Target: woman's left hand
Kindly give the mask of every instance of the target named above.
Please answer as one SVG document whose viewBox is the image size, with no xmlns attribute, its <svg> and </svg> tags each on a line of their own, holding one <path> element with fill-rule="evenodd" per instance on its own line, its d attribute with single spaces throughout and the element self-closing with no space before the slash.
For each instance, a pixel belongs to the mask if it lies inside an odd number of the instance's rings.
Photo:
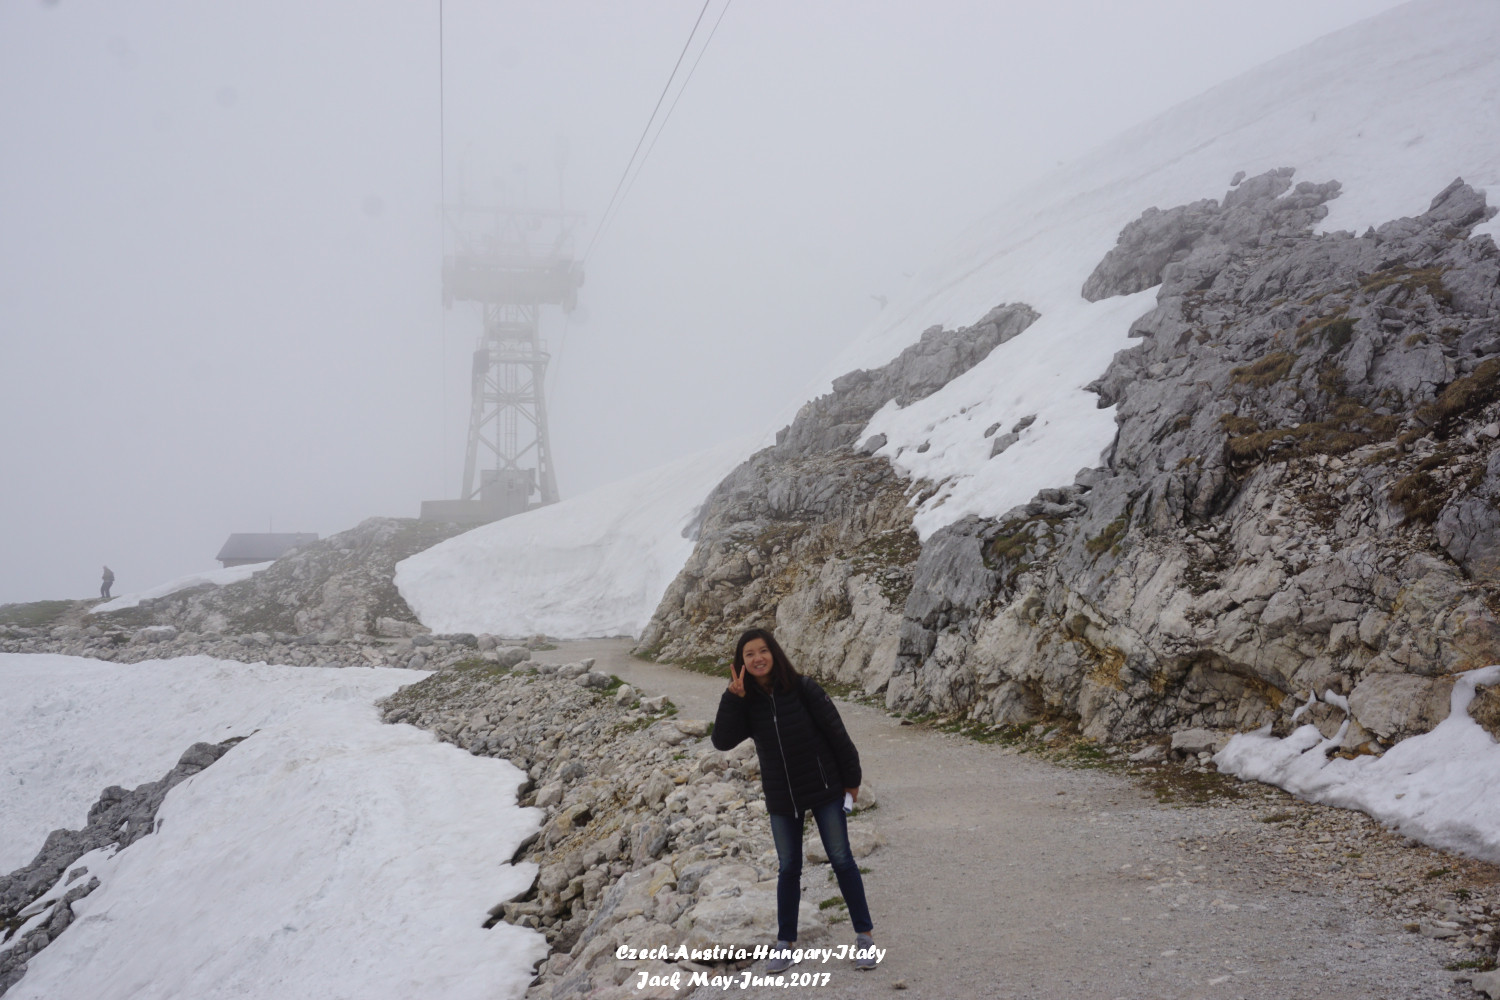
<svg viewBox="0 0 1500 1000">
<path fill-rule="evenodd" d="M 846 793 L 849 794 L 852 800 L 857 803 L 859 796 L 859 787 L 854 787 L 852 788 L 846 788 Z"/>
</svg>

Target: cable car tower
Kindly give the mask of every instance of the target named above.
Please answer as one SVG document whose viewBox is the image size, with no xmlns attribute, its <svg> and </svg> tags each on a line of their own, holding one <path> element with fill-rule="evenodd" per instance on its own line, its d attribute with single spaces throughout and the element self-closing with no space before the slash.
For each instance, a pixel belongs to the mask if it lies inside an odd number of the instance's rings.
<svg viewBox="0 0 1500 1000">
<path fill-rule="evenodd" d="M 543 306 L 559 306 L 566 315 L 574 310 L 584 271 L 573 255 L 573 233 L 583 223 L 582 213 L 445 206 L 443 219 L 454 244 L 443 260 L 443 298 L 446 309 L 456 301 L 477 304 L 484 324 L 472 358 L 470 419 L 460 500 L 423 503 L 423 519 L 482 523 L 506 517 L 559 500 L 548 430 L 544 388 L 545 371 L 550 358 L 540 334 L 540 316 Z"/>
</svg>

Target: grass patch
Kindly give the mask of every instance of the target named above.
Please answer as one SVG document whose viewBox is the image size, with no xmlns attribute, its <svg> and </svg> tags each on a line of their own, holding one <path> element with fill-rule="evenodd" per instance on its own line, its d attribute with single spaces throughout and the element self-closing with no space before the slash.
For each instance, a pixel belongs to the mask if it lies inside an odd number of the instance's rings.
<svg viewBox="0 0 1500 1000">
<path fill-rule="evenodd" d="M 1447 491 L 1428 471 L 1417 471 L 1400 479 L 1392 486 L 1390 494 L 1392 501 L 1402 507 L 1408 521 L 1430 524 L 1436 520 L 1447 498 Z"/>
<path fill-rule="evenodd" d="M 1346 304 L 1330 315 L 1306 321 L 1299 326 L 1295 332 L 1295 342 L 1298 347 L 1304 347 L 1316 337 L 1322 336 L 1335 351 L 1346 345 L 1352 337 L 1355 321 L 1346 316 L 1348 308 Z"/>
<path fill-rule="evenodd" d="M 1179 805 L 1206 805 L 1222 799 L 1240 799 L 1245 797 L 1238 780 L 1215 771 L 1200 772 L 1195 769 L 1181 769 L 1169 767 L 1153 773 L 1146 782 L 1159 803 Z"/>
<path fill-rule="evenodd" d="M 1225 413 L 1220 418 L 1221 427 L 1230 435 L 1239 437 L 1259 433 L 1262 429 L 1261 424 L 1253 418 Z"/>
<path fill-rule="evenodd" d="M 818 905 L 820 911 L 825 911 L 834 908 L 843 908 L 847 909 L 847 903 L 840 897 L 831 897 L 820 902 Z"/>
<path fill-rule="evenodd" d="M 983 549 L 983 557 L 987 566 L 999 573 L 1006 587 L 1014 587 L 1019 576 L 1035 566 L 1034 552 L 1039 546 L 1050 545 L 1056 537 L 1056 529 L 1067 519 L 1059 516 L 1040 516 L 1022 521 L 1008 522 L 1006 530 L 992 538 Z"/>
<path fill-rule="evenodd" d="M 1324 454 L 1341 455 L 1365 446 L 1389 440 L 1400 426 L 1400 417 L 1392 415 L 1377 415 L 1353 399 L 1345 397 L 1336 401 L 1328 419 L 1232 436 L 1225 441 L 1225 456 L 1229 465 L 1242 468 L 1272 458 L 1280 460 Z"/>
<path fill-rule="evenodd" d="M 1248 365 L 1235 368 L 1231 373 L 1231 384 L 1245 385 L 1251 388 L 1267 388 L 1284 378 L 1290 373 L 1297 356 L 1288 351 L 1278 351 L 1267 355 Z"/>
<path fill-rule="evenodd" d="M 1496 956 L 1485 956 L 1457 961 L 1444 967 L 1448 971 L 1472 970 L 1484 972 L 1493 971 L 1496 967 Z"/>
<path fill-rule="evenodd" d="M 1360 280 L 1361 289 L 1368 295 L 1373 295 L 1389 287 L 1398 286 L 1404 291 L 1400 301 L 1404 302 L 1419 290 L 1424 290 L 1438 303 L 1446 307 L 1452 307 L 1452 296 L 1441 280 L 1446 268 L 1436 267 L 1418 269 L 1398 267 L 1375 272 Z"/>
<path fill-rule="evenodd" d="M 1443 435 L 1450 431 L 1457 418 L 1500 399 L 1500 358 L 1491 358 L 1478 365 L 1473 372 L 1452 382 L 1431 402 L 1418 407 L 1416 415 L 1426 426 L 1437 427 Z"/>
<path fill-rule="evenodd" d="M 453 672 L 463 673 L 471 677 L 480 677 L 492 679 L 497 679 L 510 673 L 511 669 L 498 663 L 488 661 L 478 657 L 469 657 L 456 662 L 448 669 Z"/>
<path fill-rule="evenodd" d="M 700 656 L 688 660 L 676 662 L 674 665 L 693 672 L 714 676 L 721 676 L 728 680 L 730 664 L 729 658 L 709 656 Z"/>
<path fill-rule="evenodd" d="M 1424 880 L 1430 881 L 1444 877 L 1453 874 L 1452 868 L 1442 867 L 1429 870 L 1423 876 Z"/>
<path fill-rule="evenodd" d="M 1118 556 L 1122 540 L 1128 527 L 1128 514 L 1122 514 L 1106 526 L 1101 533 L 1093 538 L 1086 540 L 1085 547 L 1089 554 L 1097 559 L 1104 552 L 1109 551 L 1112 556 Z"/>
<path fill-rule="evenodd" d="M 1287 811 L 1277 811 L 1263 817 L 1258 817 L 1256 821 L 1267 824 L 1284 822 L 1295 818 L 1295 814 Z"/>
<path fill-rule="evenodd" d="M 915 531 L 908 527 L 882 532 L 864 541 L 854 552 L 851 563 L 853 574 L 876 575 L 883 594 L 892 607 L 903 607 L 911 588 L 910 569 L 920 555 L 921 543 Z"/>
<path fill-rule="evenodd" d="M 46 627 L 56 624 L 58 620 L 74 609 L 80 602 L 68 600 L 49 600 L 34 602 L 0 605 L 0 626 L 12 626 L 30 628 Z"/>
</svg>

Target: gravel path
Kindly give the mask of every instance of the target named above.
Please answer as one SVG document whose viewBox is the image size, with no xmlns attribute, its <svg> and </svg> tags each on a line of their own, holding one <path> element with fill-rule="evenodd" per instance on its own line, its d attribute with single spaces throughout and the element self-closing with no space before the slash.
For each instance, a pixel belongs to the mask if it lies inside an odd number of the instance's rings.
<svg viewBox="0 0 1500 1000">
<path fill-rule="evenodd" d="M 890 949 L 878 970 L 864 975 L 838 963 L 797 966 L 797 971 L 831 972 L 829 984 L 794 989 L 831 1000 L 901 992 L 902 997 L 1091 1000 L 1189 1000 L 1193 998 L 1388 1000 L 1477 995 L 1444 966 L 1478 954 L 1403 928 L 1434 907 L 1500 902 L 1497 869 L 1414 845 L 1356 814 L 1300 803 L 1273 789 L 1242 785 L 1243 798 L 1197 807 L 1162 805 L 1142 777 L 1065 767 L 999 746 L 900 722 L 874 707 L 839 703 L 881 804 L 870 815 L 888 843 L 864 862 L 878 945 Z M 686 717 L 712 718 L 725 680 L 634 659 L 626 639 L 567 643 L 536 658 L 561 663 L 588 656 L 647 694 L 667 693 Z M 733 996 L 788 995 L 785 988 L 727 990 Z M 700 988 L 694 997 L 727 994 Z"/>
</svg>

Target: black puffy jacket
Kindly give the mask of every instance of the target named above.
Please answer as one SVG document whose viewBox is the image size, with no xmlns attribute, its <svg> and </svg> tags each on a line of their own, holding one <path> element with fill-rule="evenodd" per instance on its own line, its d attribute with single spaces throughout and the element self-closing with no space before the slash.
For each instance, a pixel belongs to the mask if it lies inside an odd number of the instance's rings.
<svg viewBox="0 0 1500 1000">
<path fill-rule="evenodd" d="M 862 777 L 859 755 L 831 699 L 816 682 L 799 675 L 794 691 L 769 693 L 747 676 L 743 698 L 726 690 L 722 695 L 712 735 L 712 744 L 721 751 L 731 749 L 747 738 L 754 738 L 768 813 L 793 816 L 843 797 L 844 789 L 859 787 Z"/>
</svg>

